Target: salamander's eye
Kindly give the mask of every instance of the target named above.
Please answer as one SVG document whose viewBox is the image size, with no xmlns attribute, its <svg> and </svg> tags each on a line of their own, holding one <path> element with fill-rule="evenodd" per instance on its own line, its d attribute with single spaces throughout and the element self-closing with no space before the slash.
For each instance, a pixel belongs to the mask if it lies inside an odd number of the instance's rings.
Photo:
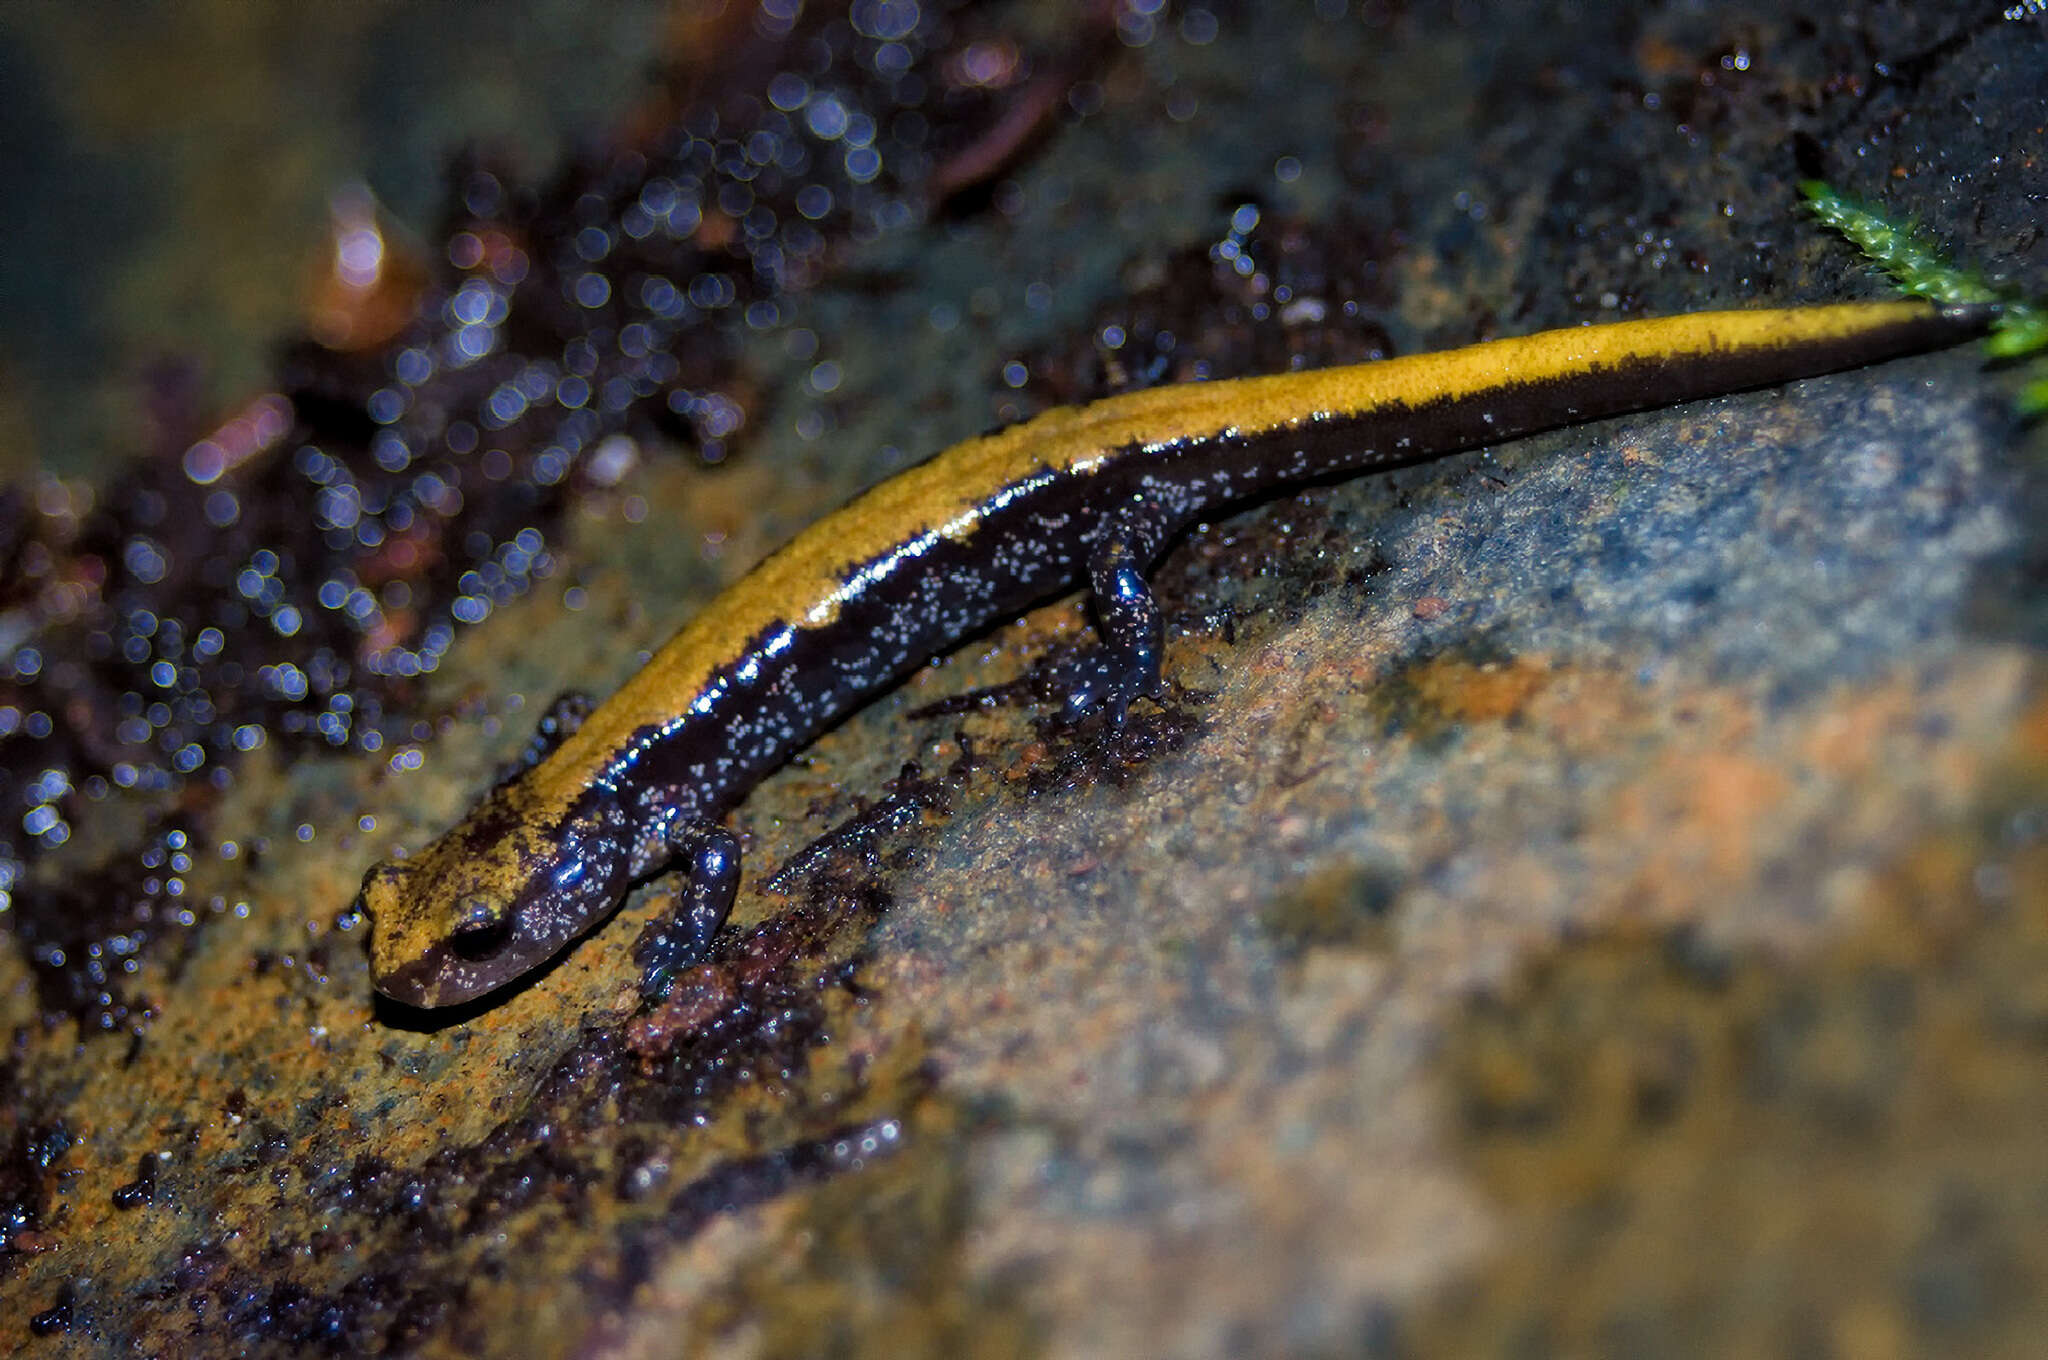
<svg viewBox="0 0 2048 1360">
<path fill-rule="evenodd" d="M 472 897 L 462 902 L 458 909 L 458 917 L 450 933 L 449 945 L 457 955 L 473 961 L 487 959 L 501 950 L 511 937 L 512 914 L 505 906 L 482 897 Z"/>
</svg>

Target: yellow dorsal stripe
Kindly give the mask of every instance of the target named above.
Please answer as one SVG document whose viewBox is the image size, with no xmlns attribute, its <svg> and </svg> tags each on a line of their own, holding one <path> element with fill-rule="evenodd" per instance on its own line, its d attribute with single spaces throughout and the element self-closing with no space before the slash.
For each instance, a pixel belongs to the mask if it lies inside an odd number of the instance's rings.
<svg viewBox="0 0 2048 1360">
<path fill-rule="evenodd" d="M 1080 407 L 1057 409 L 988 436 L 962 442 L 871 490 L 813 525 L 712 601 L 548 760 L 521 780 L 520 801 L 528 815 L 544 818 L 564 812 L 640 730 L 667 723 L 683 712 L 711 677 L 770 629 L 817 615 L 828 618 L 848 572 L 922 532 L 969 531 L 992 493 L 1040 472 L 1083 472 L 1123 448 L 1273 431 L 1305 422 L 1476 398 L 1509 387 L 1538 386 L 1596 369 L 1649 360 L 1672 362 L 1729 351 L 1759 352 L 1824 346 L 1930 314 L 1924 303 L 1904 301 L 1771 310 L 1713 312 L 1556 330 L 1454 350 L 1329 369 L 1147 389 Z"/>
</svg>

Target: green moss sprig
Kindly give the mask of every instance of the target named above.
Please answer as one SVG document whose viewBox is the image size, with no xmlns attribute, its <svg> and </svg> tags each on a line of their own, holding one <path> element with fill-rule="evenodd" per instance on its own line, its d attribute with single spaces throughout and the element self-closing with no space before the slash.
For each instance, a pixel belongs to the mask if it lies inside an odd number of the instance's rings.
<svg viewBox="0 0 2048 1360">
<path fill-rule="evenodd" d="M 2048 311 L 2039 303 L 2001 293 L 1973 272 L 1953 263 L 1908 225 L 1895 222 L 1874 209 L 1846 197 L 1821 180 L 1807 180 L 1798 186 L 1812 213 L 1824 224 L 1841 234 L 1884 271 L 1903 292 L 1942 304 L 2000 302 L 2004 310 L 1985 343 L 1986 352 L 1996 359 L 2019 359 L 2048 351 Z M 2029 377 L 2016 399 L 2021 413 L 2030 418 L 2048 415 L 2048 376 Z M 2048 366 L 2038 361 L 2028 366 L 2031 372 Z"/>
</svg>

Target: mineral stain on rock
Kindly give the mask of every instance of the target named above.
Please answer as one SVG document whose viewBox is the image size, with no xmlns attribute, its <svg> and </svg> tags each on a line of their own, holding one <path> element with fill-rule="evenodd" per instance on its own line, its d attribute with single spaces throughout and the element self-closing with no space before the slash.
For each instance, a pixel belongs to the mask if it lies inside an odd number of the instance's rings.
<svg viewBox="0 0 2048 1360">
<path fill-rule="evenodd" d="M 2048 1322 L 2040 1292 L 2048 1176 L 2037 1154 L 2048 1098 L 2048 804 L 2039 801 L 2048 750 L 2037 750 L 2001 796 L 1947 831 L 1905 846 L 1862 894 L 1860 927 L 1798 958 L 1704 941 L 1695 930 L 1610 932 L 1564 945 L 1527 965 L 1511 985 L 1470 1005 L 1447 1037 L 1442 1076 L 1465 1160 L 1503 1210 L 1500 1248 L 1486 1267 L 1407 1319 L 1402 1336 L 1415 1353 L 1790 1352 L 1876 1357 L 1930 1352 L 2023 1353 Z"/>
</svg>

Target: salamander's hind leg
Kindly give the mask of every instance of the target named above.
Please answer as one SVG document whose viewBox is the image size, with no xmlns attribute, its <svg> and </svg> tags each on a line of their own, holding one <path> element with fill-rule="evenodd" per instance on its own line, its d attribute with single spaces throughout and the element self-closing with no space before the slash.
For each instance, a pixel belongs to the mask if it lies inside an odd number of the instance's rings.
<svg viewBox="0 0 2048 1360">
<path fill-rule="evenodd" d="M 687 819 L 671 826 L 665 839 L 670 860 L 687 866 L 688 880 L 671 912 L 649 924 L 634 946 L 633 957 L 642 970 L 642 992 L 650 1001 L 661 998 L 679 971 L 703 958 L 733 906 L 740 878 L 740 847 L 732 833 L 713 822 Z"/>
<path fill-rule="evenodd" d="M 937 717 L 1011 704 L 1057 702 L 1062 718 L 1070 723 L 1100 710 L 1111 728 L 1120 727 L 1132 702 L 1141 696 L 1159 699 L 1162 695 L 1163 622 L 1144 572 L 1172 532 L 1155 508 L 1136 500 L 1104 517 L 1091 546 L 1088 567 L 1099 641 L 1096 646 L 1007 683 L 967 691 L 912 710 L 911 718 Z"/>
<path fill-rule="evenodd" d="M 1109 517 L 1090 553 L 1089 572 L 1100 644 L 1050 669 L 1040 683 L 1047 696 L 1061 702 L 1061 716 L 1070 721 L 1100 710 L 1111 727 L 1120 727 L 1130 704 L 1140 696 L 1158 699 L 1162 692 L 1163 625 L 1160 611 L 1144 574 L 1165 535 L 1154 520 L 1137 508 Z"/>
</svg>

